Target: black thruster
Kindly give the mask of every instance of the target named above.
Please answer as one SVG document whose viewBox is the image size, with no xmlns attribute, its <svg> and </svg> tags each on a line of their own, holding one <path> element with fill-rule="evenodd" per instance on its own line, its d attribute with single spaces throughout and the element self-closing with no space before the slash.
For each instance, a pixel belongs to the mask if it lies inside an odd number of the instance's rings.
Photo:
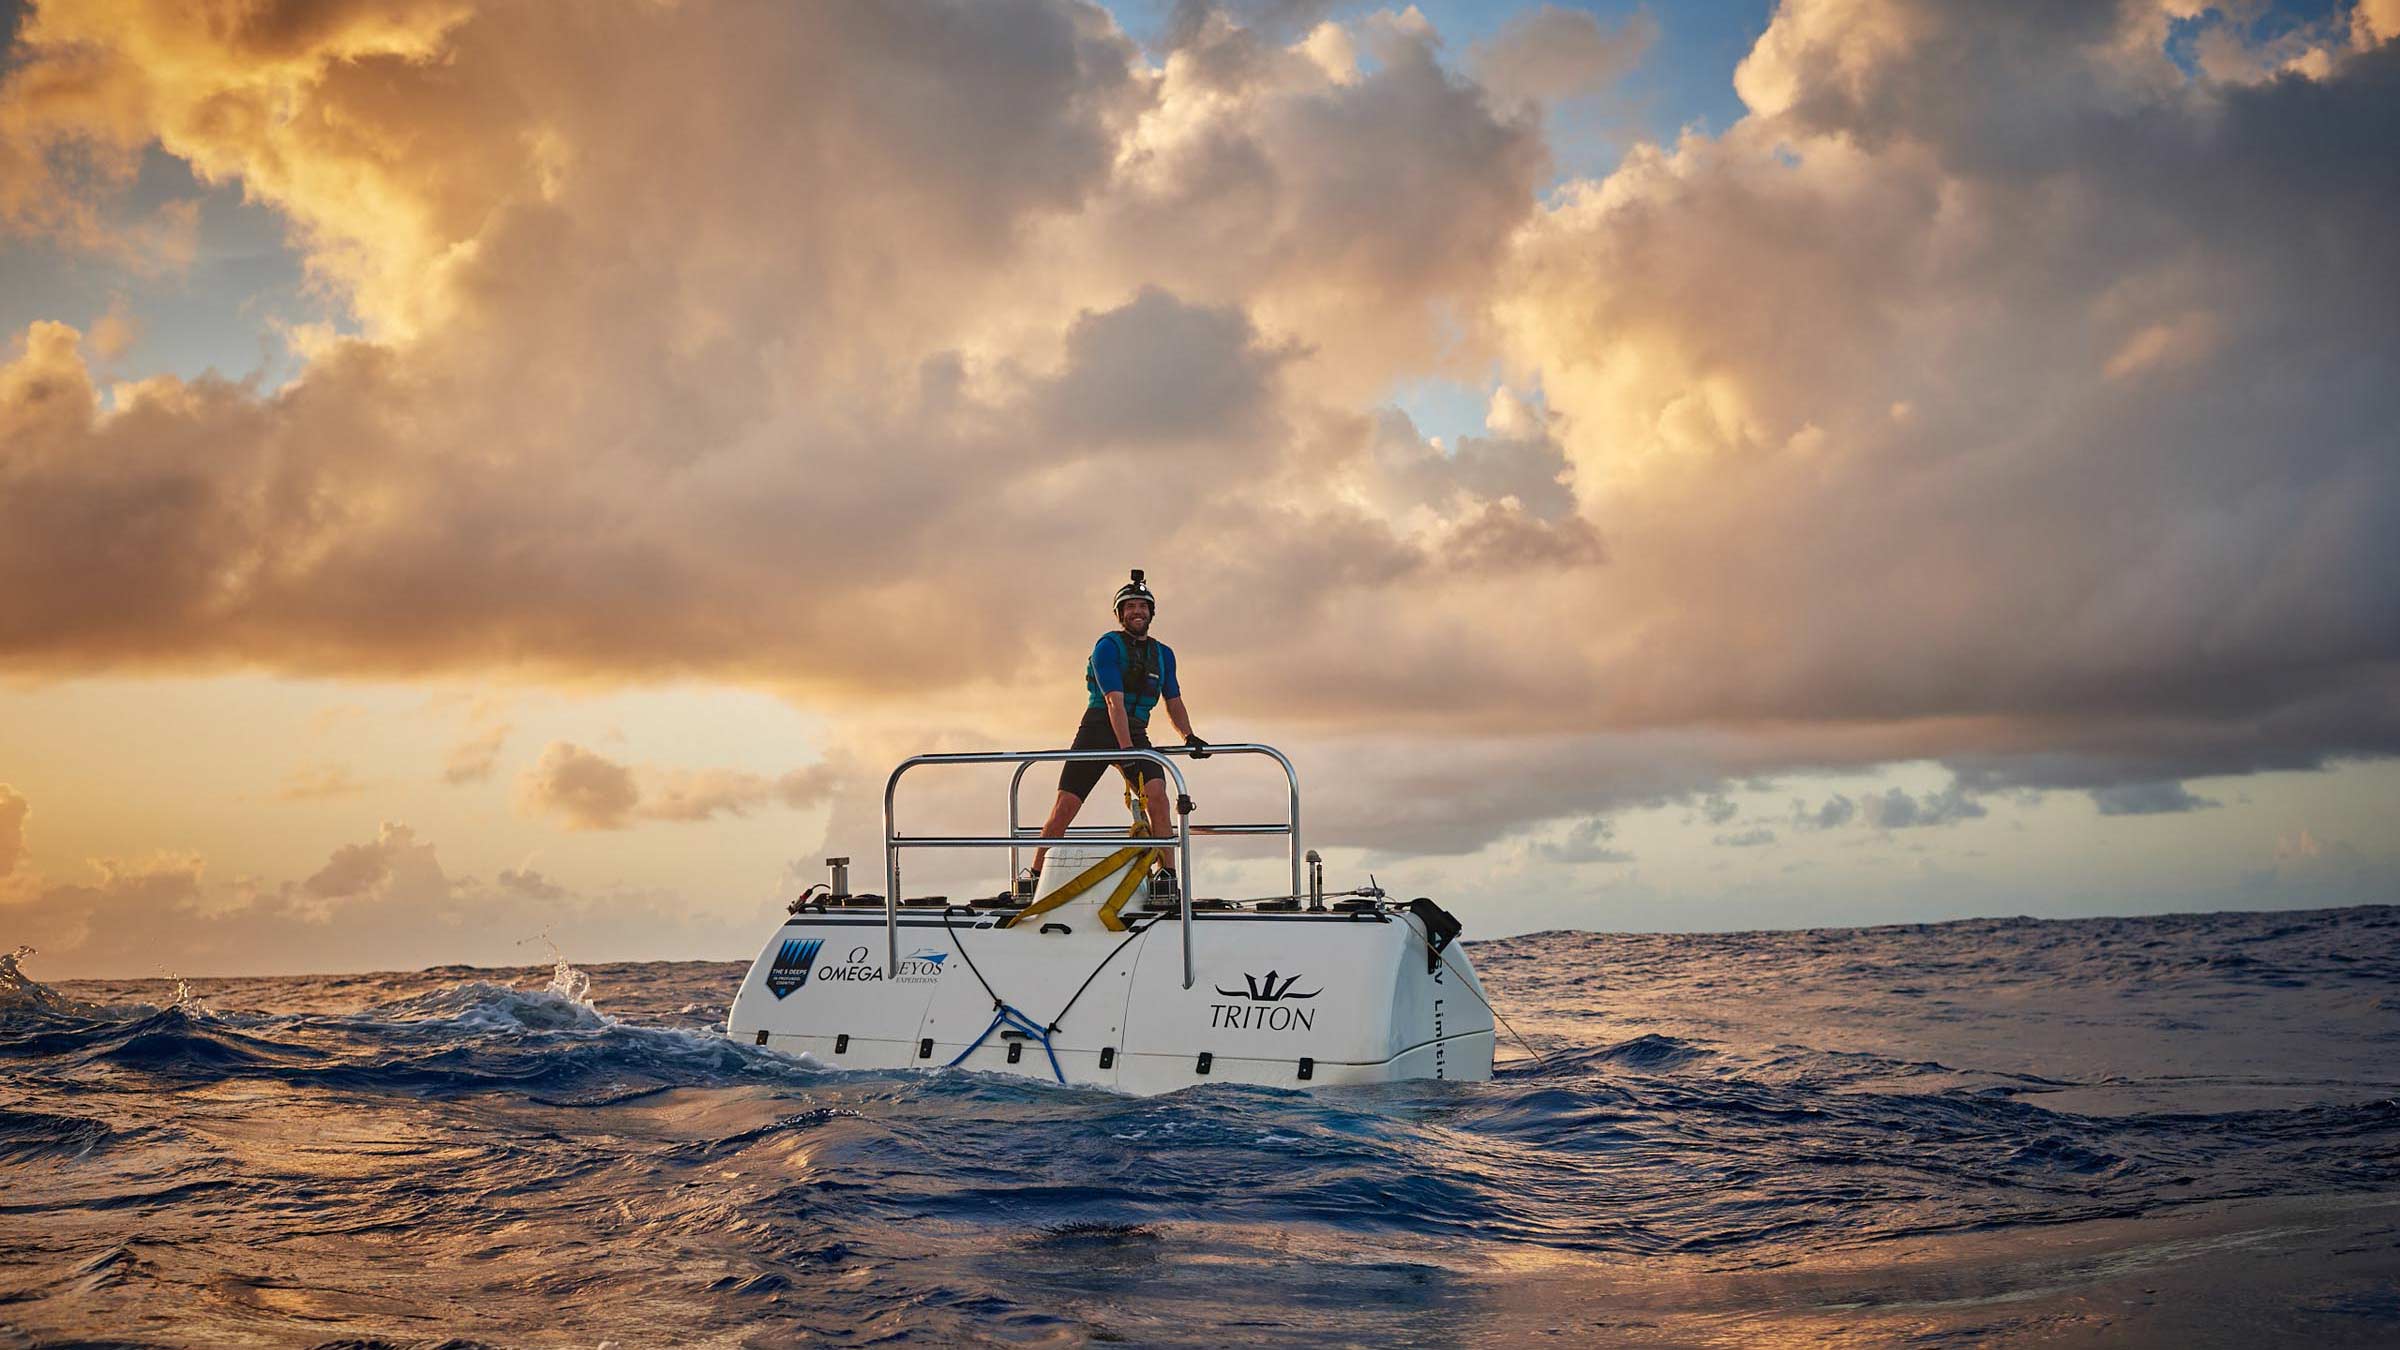
<svg viewBox="0 0 2400 1350">
<path fill-rule="evenodd" d="M 1099 1067 L 1103 1069 L 1112 1068 L 1115 1060 L 1116 1052 L 1115 1047 L 1111 1046 L 1101 1049 L 1099 1061 Z"/>
<path fill-rule="evenodd" d="M 1297 1076 L 1300 1081 L 1308 1081 L 1313 1079 L 1315 1063 L 1313 1057 L 1301 1057 L 1298 1061 Z"/>
<path fill-rule="evenodd" d="M 934 1043 L 932 1038 L 928 1037 L 920 1040 L 918 1051 L 918 1059 L 931 1059 Z"/>
<path fill-rule="evenodd" d="M 1013 1064 L 1021 1062 L 1024 1045 L 1021 1040 L 1008 1042 L 1007 1062 Z"/>
<path fill-rule="evenodd" d="M 837 1034 L 834 1051 L 837 1055 L 846 1053 L 850 1039 L 847 1033 Z"/>
<path fill-rule="evenodd" d="M 1196 1075 L 1210 1075 L 1213 1063 L 1213 1052 L 1203 1051 L 1198 1054 L 1196 1069 Z"/>
<path fill-rule="evenodd" d="M 768 1031 L 762 1028 L 757 1032 L 756 1037 L 755 1044 L 759 1046 L 765 1046 L 768 1042 Z"/>
</svg>

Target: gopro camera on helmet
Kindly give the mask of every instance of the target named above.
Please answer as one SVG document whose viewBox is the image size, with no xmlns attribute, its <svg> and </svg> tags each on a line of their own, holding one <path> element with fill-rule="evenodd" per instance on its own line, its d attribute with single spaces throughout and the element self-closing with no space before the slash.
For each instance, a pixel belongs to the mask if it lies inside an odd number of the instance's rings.
<svg viewBox="0 0 2400 1350">
<path fill-rule="evenodd" d="M 1112 601 L 1112 614 L 1119 614 L 1123 604 L 1129 600 L 1142 600 L 1151 604 L 1154 616 L 1157 608 L 1156 596 L 1145 583 L 1143 568 L 1131 569 L 1129 582 L 1118 588 Z"/>
</svg>

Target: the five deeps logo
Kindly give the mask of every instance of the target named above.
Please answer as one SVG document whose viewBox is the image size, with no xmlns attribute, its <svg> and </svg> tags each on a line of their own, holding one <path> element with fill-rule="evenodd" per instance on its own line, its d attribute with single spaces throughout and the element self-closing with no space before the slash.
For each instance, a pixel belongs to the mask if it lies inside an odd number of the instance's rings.
<svg viewBox="0 0 2400 1350">
<path fill-rule="evenodd" d="M 782 943 L 766 980 L 770 992 L 778 999 L 805 985 L 822 944 L 822 939 L 788 939 Z"/>
</svg>

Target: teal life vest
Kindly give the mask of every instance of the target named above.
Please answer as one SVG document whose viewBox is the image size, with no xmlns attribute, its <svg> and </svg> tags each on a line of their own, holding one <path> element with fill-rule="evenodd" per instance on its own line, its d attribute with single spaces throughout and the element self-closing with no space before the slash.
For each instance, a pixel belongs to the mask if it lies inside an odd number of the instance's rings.
<svg viewBox="0 0 2400 1350">
<path fill-rule="evenodd" d="M 1116 645 L 1128 720 L 1135 725 L 1145 724 L 1163 694 L 1170 692 L 1168 683 L 1173 657 L 1164 644 L 1153 638 L 1135 642 L 1120 630 L 1105 634 L 1087 660 L 1086 678 L 1089 709 L 1105 709 L 1105 692 L 1098 678 L 1096 661 L 1102 645 L 1112 642 Z"/>
</svg>

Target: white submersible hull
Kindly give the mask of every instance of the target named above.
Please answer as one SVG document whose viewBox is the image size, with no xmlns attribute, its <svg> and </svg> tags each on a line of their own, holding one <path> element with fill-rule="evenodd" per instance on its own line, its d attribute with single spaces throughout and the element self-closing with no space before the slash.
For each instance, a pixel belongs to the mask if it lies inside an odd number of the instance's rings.
<svg viewBox="0 0 2400 1350">
<path fill-rule="evenodd" d="M 1050 853 L 1043 890 L 1026 903 L 967 906 L 831 896 L 798 904 L 749 969 L 728 1016 L 728 1036 L 846 1069 L 965 1068 L 1150 1094 L 1219 1081 L 1297 1088 L 1421 1078 L 1483 1080 L 1492 1076 L 1495 1022 L 1452 919 L 1427 900 L 1400 907 L 1373 895 L 1314 910 L 1289 897 L 1261 908 L 1147 899 L 1151 851 L 1122 837 L 1097 845 L 1088 831 Z M 887 869 L 896 880 L 896 845 L 917 843 L 887 830 Z M 1193 826 L 1187 808 L 1179 847 L 1188 861 Z M 947 758 L 990 763 L 1012 757 L 923 757 L 901 767 Z M 1224 832 L 1273 833 L 1274 827 L 1218 827 Z M 1020 758 L 1062 758 L 1071 752 L 1040 752 Z M 1035 843 L 1012 824 L 1010 839 Z"/>
</svg>

